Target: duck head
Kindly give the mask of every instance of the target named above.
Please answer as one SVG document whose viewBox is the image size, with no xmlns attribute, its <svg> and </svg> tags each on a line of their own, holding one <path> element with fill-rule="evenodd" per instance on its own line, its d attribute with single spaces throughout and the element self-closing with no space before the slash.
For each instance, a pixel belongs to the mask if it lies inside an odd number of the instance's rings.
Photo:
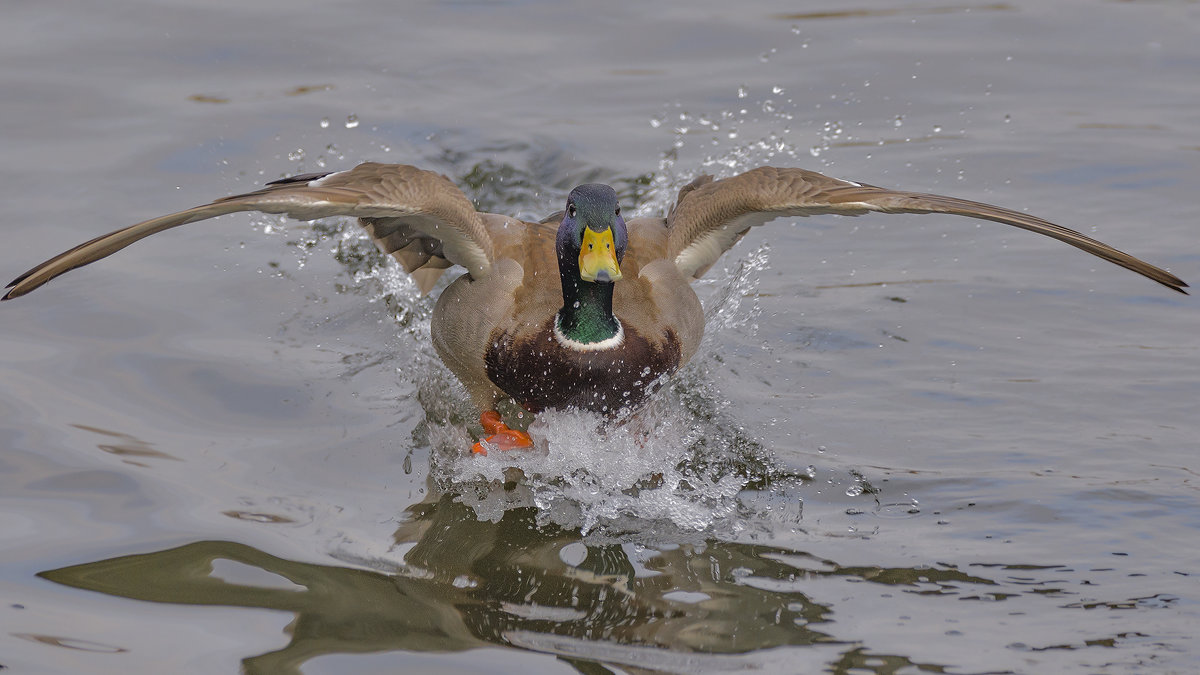
<svg viewBox="0 0 1200 675">
<path fill-rule="evenodd" d="M 563 220 L 558 231 L 556 245 L 561 271 L 570 270 L 580 281 L 592 283 L 613 283 L 621 278 L 619 263 L 623 258 L 628 241 L 626 225 L 620 214 L 620 207 L 615 190 L 609 186 L 601 184 L 587 184 L 576 187 L 569 195 Z"/>
<path fill-rule="evenodd" d="M 586 345 L 605 344 L 621 333 L 620 323 L 612 314 L 613 284 L 622 278 L 620 267 L 628 242 L 627 227 L 620 214 L 620 206 L 615 190 L 609 186 L 600 184 L 586 184 L 575 188 L 569 195 L 563 219 L 557 233 L 556 246 L 562 284 L 564 304 L 558 315 L 557 328 L 561 338 L 568 342 Z"/>
</svg>

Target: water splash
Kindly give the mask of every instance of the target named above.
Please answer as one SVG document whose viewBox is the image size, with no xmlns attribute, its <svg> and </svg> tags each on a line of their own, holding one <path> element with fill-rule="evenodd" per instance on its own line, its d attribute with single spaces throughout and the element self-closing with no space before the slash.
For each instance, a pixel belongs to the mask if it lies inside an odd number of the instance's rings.
<svg viewBox="0 0 1200 675">
<path fill-rule="evenodd" d="M 683 416 L 647 409 L 632 423 L 600 431 L 607 421 L 581 411 L 555 411 L 542 414 L 531 431 L 544 442 L 545 451 L 476 457 L 453 451 L 445 467 L 450 484 L 461 491 L 462 501 L 472 507 L 481 519 L 496 520 L 510 507 L 535 506 L 540 520 L 589 532 L 603 524 L 609 530 L 629 529 L 631 521 L 666 521 L 684 530 L 703 530 L 736 512 L 735 496 L 747 485 L 746 475 L 721 474 L 695 462 L 691 453 L 700 431 Z M 521 471 L 522 480 L 512 484 L 513 469 Z"/>
<path fill-rule="evenodd" d="M 777 161 L 796 162 L 803 154 L 791 138 L 795 102 L 782 85 L 774 85 L 761 92 L 740 84 L 735 91 L 736 103 L 734 107 L 714 112 L 695 112 L 684 109 L 680 104 L 669 104 L 649 121 L 652 127 L 669 129 L 672 134 L 671 149 L 664 153 L 650 182 L 647 206 L 663 212 L 669 207 L 678 189 L 700 173 L 713 173 L 718 179 L 752 167 Z M 684 171 L 676 171 L 680 155 L 692 149 L 699 148 L 705 154 L 697 163 L 689 160 Z M 761 136 L 753 136 L 755 129 L 765 129 Z M 639 213 L 647 214 L 649 208 Z"/>
<path fill-rule="evenodd" d="M 745 497 L 747 492 L 781 484 L 801 485 L 809 476 L 779 467 L 769 451 L 742 430 L 724 410 L 727 405 L 708 377 L 709 368 L 718 367 L 715 334 L 751 324 L 758 311 L 743 305 L 753 293 L 769 252 L 764 245 L 713 289 L 706 314 L 706 337 L 696 358 L 653 396 L 649 405 L 618 424 L 583 411 L 551 411 L 540 414 L 530 429 L 540 448 L 531 452 L 496 453 L 482 458 L 463 453 L 471 439 L 462 425 L 432 425 L 430 436 L 435 455 L 433 479 L 441 490 L 455 493 L 484 520 L 498 520 L 508 509 L 536 507 L 539 522 L 614 536 L 666 526 L 677 530 L 735 535 L 762 521 L 764 507 Z M 792 519 L 799 520 L 799 497 L 794 498 Z"/>
</svg>

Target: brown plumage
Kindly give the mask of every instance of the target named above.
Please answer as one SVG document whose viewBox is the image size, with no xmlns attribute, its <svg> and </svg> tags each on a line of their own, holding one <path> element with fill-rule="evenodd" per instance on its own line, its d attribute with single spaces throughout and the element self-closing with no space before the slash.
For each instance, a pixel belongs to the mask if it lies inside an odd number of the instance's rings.
<svg viewBox="0 0 1200 675">
<path fill-rule="evenodd" d="M 697 350 L 704 327 L 701 305 L 689 285 L 752 227 L 779 217 L 825 214 L 860 215 L 873 211 L 888 213 L 943 213 L 995 221 L 1047 235 L 1138 273 L 1180 293 L 1188 285 L 1174 275 L 1080 233 L 1013 210 L 949 197 L 891 190 L 836 179 L 803 169 L 763 167 L 718 181 L 703 176 L 684 188 L 667 218 L 637 218 L 627 221 L 628 245 L 620 265 L 621 279 L 612 284 L 612 312 L 625 330 L 623 340 L 583 347 L 556 336 L 556 313 L 565 304 L 556 245 L 557 222 L 527 223 L 502 215 L 477 213 L 465 195 L 446 177 L 409 166 L 366 163 L 347 171 L 299 176 L 268 184 L 263 189 L 140 223 L 84 243 L 33 268 L 10 283 L 5 300 L 24 295 L 61 274 L 107 256 L 147 236 L 172 227 L 238 211 L 278 212 L 303 221 L 339 215 L 357 217 L 383 251 L 393 255 L 426 293 L 452 263 L 467 268 L 439 297 L 432 320 L 432 338 L 439 355 L 467 388 L 475 404 L 483 411 L 510 397 L 533 410 L 555 407 L 578 407 L 611 413 L 618 404 L 639 404 L 654 379 L 685 364 Z"/>
</svg>

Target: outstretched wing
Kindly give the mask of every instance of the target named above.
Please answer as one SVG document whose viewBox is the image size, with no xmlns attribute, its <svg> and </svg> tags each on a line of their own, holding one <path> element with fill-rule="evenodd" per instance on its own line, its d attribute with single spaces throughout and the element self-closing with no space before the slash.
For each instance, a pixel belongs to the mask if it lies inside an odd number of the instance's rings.
<svg viewBox="0 0 1200 675">
<path fill-rule="evenodd" d="M 284 214 L 301 221 L 336 216 L 357 216 L 381 249 L 397 258 L 416 279 L 424 293 L 450 263 L 462 265 L 477 279 L 488 275 L 493 257 L 491 241 L 481 218 L 465 195 L 445 176 L 406 165 L 365 163 L 347 171 L 303 175 L 275 181 L 254 192 L 223 198 L 206 205 L 148 220 L 93 239 L 32 268 L 9 284 L 4 300 L 24 295 L 67 271 L 97 261 L 145 237 L 173 227 L 239 211 L 255 211 Z"/>
<path fill-rule="evenodd" d="M 1167 287 L 1185 294 L 1186 283 L 1168 272 L 1075 231 L 1023 213 L 987 204 L 937 195 L 891 190 L 833 178 L 805 169 L 764 167 L 714 182 L 709 176 L 701 177 L 681 191 L 677 204 L 669 216 L 669 253 L 685 276 L 699 277 L 752 227 L 780 217 L 834 214 L 857 216 L 873 211 L 887 213 L 945 213 L 1004 223 L 1052 237 L 1147 277 Z"/>
</svg>

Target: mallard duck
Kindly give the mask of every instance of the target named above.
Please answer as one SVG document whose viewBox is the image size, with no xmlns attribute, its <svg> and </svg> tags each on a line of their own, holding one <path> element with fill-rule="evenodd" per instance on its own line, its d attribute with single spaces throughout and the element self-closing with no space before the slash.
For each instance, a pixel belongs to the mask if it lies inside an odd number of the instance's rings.
<svg viewBox="0 0 1200 675">
<path fill-rule="evenodd" d="M 448 177 L 407 165 L 365 163 L 346 171 L 306 174 L 273 181 L 262 189 L 139 223 L 93 239 L 34 267 L 8 285 L 4 301 L 26 294 L 58 275 L 105 257 L 145 237 L 173 227 L 238 211 L 258 211 L 307 220 L 337 216 L 356 216 L 381 250 L 395 257 L 425 294 L 452 264 L 466 269 L 438 298 L 430 326 L 436 352 L 467 389 L 488 436 L 474 449 L 526 447 L 532 443 L 526 433 L 506 427 L 496 406 L 510 399 L 532 413 L 552 408 L 580 408 L 608 415 L 640 405 L 659 379 L 686 364 L 697 351 L 705 324 L 701 304 L 690 286 L 752 227 L 779 218 L 822 214 L 945 213 L 999 222 L 1047 235 L 1133 271 L 1183 294 L 1186 283 L 1172 274 L 1078 232 L 1017 211 L 950 197 L 885 189 L 797 168 L 760 167 L 719 181 L 704 175 L 682 188 L 668 216 L 623 219 L 617 194 L 609 185 L 585 184 L 570 191 L 564 211 L 536 223 L 478 211 Z"/>
</svg>

